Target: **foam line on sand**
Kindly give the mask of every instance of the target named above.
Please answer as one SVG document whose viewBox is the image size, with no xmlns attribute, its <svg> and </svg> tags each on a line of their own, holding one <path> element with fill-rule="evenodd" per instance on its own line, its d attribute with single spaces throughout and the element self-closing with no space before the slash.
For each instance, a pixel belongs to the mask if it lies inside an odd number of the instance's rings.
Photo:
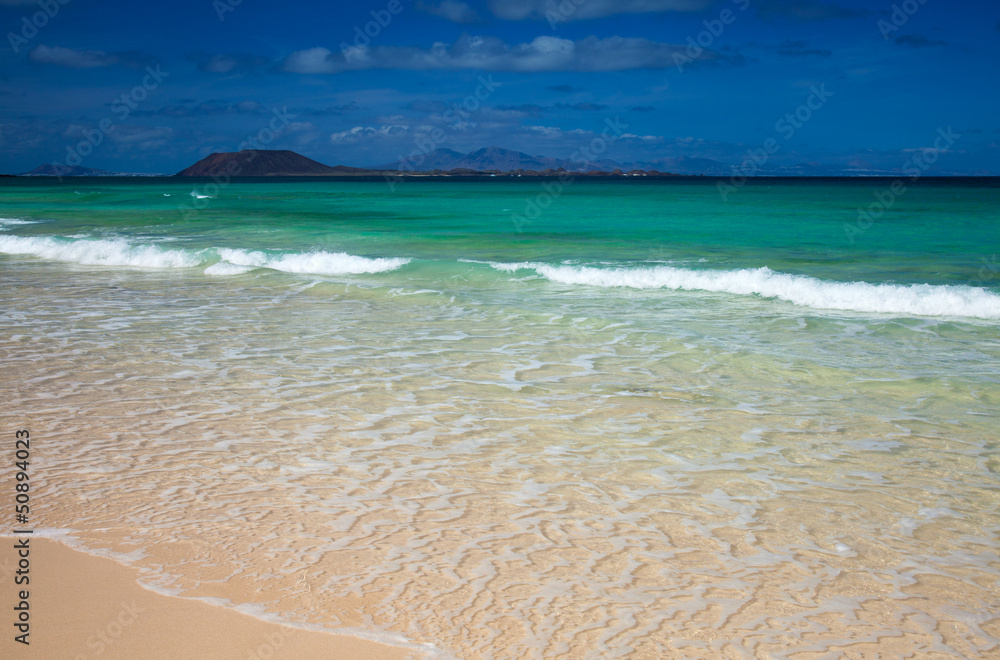
<svg viewBox="0 0 1000 660">
<path fill-rule="evenodd" d="M 240 660 L 275 658 L 300 658 L 358 660 L 417 660 L 419 653 L 350 636 L 301 629 L 268 622 L 225 607 L 216 606 L 194 599 L 161 595 L 138 585 L 138 570 L 111 560 L 77 551 L 55 541 L 39 537 L 30 539 L 30 586 L 16 588 L 29 590 L 30 624 L 29 647 L 14 641 L 9 622 L 18 595 L 12 578 L 3 580 L 4 588 L 0 589 L 0 611 L 8 613 L 7 631 L 0 639 L 0 657 L 25 659 L 116 660 L 179 660 L 183 659 Z M 10 572 L 16 553 L 9 548 L 0 554 L 0 574 Z M 12 546 L 16 540 L 4 535 L 3 546 Z"/>
</svg>

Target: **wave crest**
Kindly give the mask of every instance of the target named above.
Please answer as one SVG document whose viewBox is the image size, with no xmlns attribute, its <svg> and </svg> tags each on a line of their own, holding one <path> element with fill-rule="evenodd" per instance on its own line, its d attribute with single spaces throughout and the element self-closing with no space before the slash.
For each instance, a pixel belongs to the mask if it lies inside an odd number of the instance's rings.
<svg viewBox="0 0 1000 660">
<path fill-rule="evenodd" d="M 208 275 L 235 275 L 257 268 L 265 268 L 299 274 L 332 275 L 366 274 L 392 271 L 410 262 L 408 258 L 369 258 L 338 252 L 317 251 L 302 253 L 267 252 L 232 248 L 210 248 L 198 250 L 166 249 L 153 245 L 131 243 L 124 239 L 95 239 L 84 237 L 27 237 L 0 235 L 0 253 L 30 255 L 46 259 L 89 265 L 116 266 L 147 268 L 189 268 L 212 262 L 204 271 Z"/>
<path fill-rule="evenodd" d="M 63 239 L 52 237 L 25 237 L 5 235 L 0 237 L 0 252 L 11 254 L 24 254 L 59 261 L 65 261 L 88 265 L 121 266 L 148 268 L 179 268 L 196 266 L 203 262 L 202 258 L 195 254 L 184 250 L 167 250 L 151 245 L 133 245 L 123 239 Z"/>
<path fill-rule="evenodd" d="M 403 258 L 368 258 L 340 252 L 334 253 L 323 251 L 303 253 L 272 253 L 239 249 L 219 248 L 217 252 L 222 260 L 220 264 L 227 263 L 233 266 L 248 268 L 268 268 L 286 272 L 306 274 L 333 275 L 376 273 L 394 270 L 408 263 L 411 259 Z"/>
<path fill-rule="evenodd" d="M 1000 319 L 1000 296 L 981 288 L 962 285 L 907 285 L 830 282 L 807 276 L 776 272 L 766 267 L 734 270 L 695 270 L 666 266 L 647 268 L 625 268 L 605 269 L 582 266 L 556 266 L 526 262 L 521 264 L 491 263 L 492 268 L 505 272 L 529 269 L 554 282 L 610 288 L 617 287 L 704 291 L 775 298 L 810 308 L 923 316 L 958 316 L 987 319 Z"/>
<path fill-rule="evenodd" d="M 12 218 L 0 218 L 0 230 L 4 230 L 7 226 L 24 225 L 37 224 L 37 221 L 32 221 L 20 219 Z"/>
</svg>

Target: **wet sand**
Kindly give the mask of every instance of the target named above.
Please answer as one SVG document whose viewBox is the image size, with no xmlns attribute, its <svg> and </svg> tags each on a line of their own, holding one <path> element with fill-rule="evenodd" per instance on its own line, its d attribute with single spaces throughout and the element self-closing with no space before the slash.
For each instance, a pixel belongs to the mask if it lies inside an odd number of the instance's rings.
<svg viewBox="0 0 1000 660">
<path fill-rule="evenodd" d="M 3 536 L 4 551 L 0 554 L 0 572 L 4 577 L 0 591 L 0 609 L 5 613 L 0 653 L 3 658 L 45 659 L 160 660 L 202 659 L 221 660 L 265 660 L 269 658 L 336 658 L 340 660 L 401 660 L 420 657 L 411 651 L 348 636 L 294 628 L 272 623 L 223 607 L 192 599 L 162 595 L 138 586 L 139 571 L 110 559 L 93 556 L 43 538 L 30 539 L 30 579 L 29 594 L 30 622 L 29 647 L 14 641 L 11 612 L 17 603 L 13 574 L 17 554 L 11 547 L 17 540 Z"/>
<path fill-rule="evenodd" d="M 367 288 L 265 273 L 208 281 L 203 274 L 66 268 L 2 257 L 11 329 L 0 337 L 2 429 L 31 429 L 31 522 L 37 535 L 133 566 L 124 575 L 178 596 L 186 612 L 202 599 L 227 599 L 232 616 L 262 613 L 269 620 L 470 660 L 659 660 L 663 658 L 993 658 L 1000 649 L 1000 585 L 996 375 L 1000 346 L 992 326 L 911 319 L 890 321 L 758 310 L 763 301 L 710 304 L 693 297 L 568 295 L 535 282 L 528 298 L 474 274 L 475 287 L 447 299 L 414 283 Z M 146 634 L 112 589 L 103 609 L 59 639 L 74 619 L 32 599 L 38 643 L 62 643 L 57 658 L 149 657 L 324 658 L 253 626 L 219 642 L 228 622 L 195 629 L 161 614 L 164 632 Z M 65 591 L 73 576 L 92 576 L 91 567 L 36 556 L 32 568 Z M 3 659 L 12 634 L 10 605 L 2 603 Z M 0 487 L 0 509 L 12 515 L 14 490 Z M 14 596 L 8 577 L 0 577 L 0 599 Z M 334 649 L 333 657 L 379 657 Z M 168 649 L 167 633 L 189 648 Z M 131 649 L 138 639 L 154 639 L 148 649 Z"/>
</svg>

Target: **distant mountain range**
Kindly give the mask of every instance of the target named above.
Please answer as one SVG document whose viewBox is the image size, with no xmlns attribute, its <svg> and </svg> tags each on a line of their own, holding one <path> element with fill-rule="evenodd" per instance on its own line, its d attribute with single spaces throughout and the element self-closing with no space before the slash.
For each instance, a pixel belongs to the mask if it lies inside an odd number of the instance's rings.
<svg viewBox="0 0 1000 660">
<path fill-rule="evenodd" d="M 595 176 L 614 175 L 673 176 L 654 169 L 643 171 L 634 167 L 628 172 L 622 171 L 622 165 L 613 161 L 582 164 L 574 161 L 527 154 L 497 147 L 489 147 L 466 154 L 447 149 L 438 149 L 427 154 L 419 163 L 393 163 L 366 168 L 343 166 L 329 166 L 288 150 L 245 150 L 238 152 L 213 153 L 180 172 L 176 176 L 220 177 L 225 176 L 361 176 L 397 175 L 408 176 L 433 175 L 469 176 L 482 175 L 550 175 L 565 172 Z"/>
<path fill-rule="evenodd" d="M 437 149 L 413 158 L 374 166 L 370 169 L 424 172 L 440 170 L 466 169 L 480 171 L 528 171 L 563 170 L 571 172 L 593 171 L 610 173 L 616 170 L 627 171 L 637 170 L 652 171 L 665 171 L 676 174 L 730 174 L 730 168 L 721 162 L 699 158 L 666 158 L 645 162 L 621 162 L 609 159 L 583 161 L 542 156 L 532 156 L 526 153 L 492 146 L 464 154 L 450 149 Z"/>
<path fill-rule="evenodd" d="M 132 173 L 124 172 L 116 172 L 79 166 L 69 166 L 56 163 L 42 165 L 28 172 L 23 173 L 16 176 L 45 176 L 68 177 L 106 177 L 129 176 L 162 176 L 162 174 Z"/>
<path fill-rule="evenodd" d="M 493 146 L 481 149 L 465 154 L 449 149 L 438 149 L 413 158 L 376 166 L 372 168 L 380 170 L 425 171 L 461 169 L 481 171 L 538 171 L 563 169 L 569 171 L 582 171 L 587 170 L 610 171 L 621 167 L 617 165 L 608 169 L 595 163 L 584 166 L 579 162 L 542 156 L 532 156 L 525 153 Z"/>
<path fill-rule="evenodd" d="M 555 171 L 603 173 L 643 171 L 650 174 L 663 174 L 730 176 L 733 172 L 731 165 L 711 159 L 685 156 L 660 158 L 642 162 L 605 159 L 584 162 L 541 155 L 534 156 L 527 153 L 493 146 L 465 153 L 443 147 L 409 159 L 364 167 L 328 166 L 291 151 L 247 150 L 241 152 L 215 153 L 180 172 L 178 176 L 222 176 L 229 167 L 235 176 L 318 175 L 376 175 L 387 172 L 439 173 L 472 174 L 476 172 L 495 173 L 538 173 Z M 804 166 L 799 168 L 785 168 L 788 175 L 814 175 L 832 173 L 816 171 L 814 167 Z"/>
<path fill-rule="evenodd" d="M 618 161 L 607 159 L 588 161 L 555 158 L 491 146 L 466 153 L 443 148 L 402 160 L 365 167 L 328 166 L 290 151 L 245 150 L 240 152 L 213 154 L 180 172 L 179 176 L 224 176 L 227 166 L 238 176 L 326 175 L 341 176 L 363 175 L 377 176 L 395 173 L 399 175 L 550 175 L 567 172 L 592 176 L 634 175 L 657 176 L 696 175 L 728 177 L 736 173 L 734 165 L 703 157 L 663 157 L 645 161 Z M 762 167 L 753 174 L 760 176 L 898 176 L 898 172 L 829 166 L 813 163 Z"/>
<path fill-rule="evenodd" d="M 732 165 L 711 159 L 698 157 L 664 157 L 641 162 L 621 162 L 609 159 L 586 162 L 542 156 L 491 146 L 467 153 L 441 148 L 403 160 L 364 168 L 343 165 L 329 166 L 288 150 L 245 150 L 237 152 L 213 153 L 174 175 L 186 177 L 255 176 L 548 176 L 564 173 L 591 176 L 617 176 L 621 175 L 663 177 L 681 175 L 730 176 L 735 173 Z M 812 163 L 763 168 L 754 173 L 758 176 L 894 176 L 898 173 L 873 169 L 831 167 Z M 77 166 L 69 167 L 53 163 L 41 166 L 20 176 L 162 176 L 124 173 Z"/>
<path fill-rule="evenodd" d="M 28 172 L 22 174 L 19 176 L 114 176 L 117 174 L 106 170 L 75 166 L 57 166 L 54 164 L 44 164 Z"/>
</svg>

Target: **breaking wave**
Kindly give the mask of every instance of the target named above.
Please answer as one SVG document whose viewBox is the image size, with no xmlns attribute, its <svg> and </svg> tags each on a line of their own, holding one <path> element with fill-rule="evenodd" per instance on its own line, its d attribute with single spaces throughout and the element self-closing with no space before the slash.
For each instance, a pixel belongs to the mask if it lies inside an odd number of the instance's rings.
<svg viewBox="0 0 1000 660">
<path fill-rule="evenodd" d="M 622 268 L 606 269 L 582 266 L 556 266 L 538 263 L 524 262 L 520 263 L 491 263 L 492 268 L 505 272 L 532 270 L 552 282 L 608 288 L 618 287 L 718 292 L 747 296 L 751 295 L 782 300 L 798 305 L 818 309 L 926 316 L 957 316 L 988 319 L 1000 319 L 1000 297 L 982 288 L 962 285 L 938 285 L 922 284 L 908 285 L 832 282 L 806 276 L 776 272 L 766 267 L 734 270 L 696 270 L 666 266 L 639 268 Z"/>
<path fill-rule="evenodd" d="M 221 248 L 217 250 L 221 261 L 205 270 L 210 274 L 224 274 L 225 271 L 236 272 L 233 267 L 248 270 L 254 268 L 267 268 L 285 272 L 305 274 L 334 275 L 377 273 L 395 270 L 408 263 L 411 259 L 401 258 L 368 258 L 340 252 L 333 253 L 324 251 L 300 253 L 287 253 L 255 251 L 239 249 Z"/>
<path fill-rule="evenodd" d="M 188 268 L 209 264 L 204 272 L 210 275 L 234 275 L 258 268 L 265 268 L 299 274 L 334 275 L 377 273 L 395 270 L 411 260 L 403 258 L 370 258 L 339 252 L 314 251 L 308 252 L 270 252 L 228 248 L 184 249 L 166 249 L 155 245 L 131 243 L 124 239 L 102 239 L 55 237 L 27 237 L 0 235 L 0 253 L 29 255 L 51 260 L 70 262 L 86 265 L 119 266 L 143 268 Z"/>
<path fill-rule="evenodd" d="M 24 237 L 4 235 L 0 237 L 0 253 L 30 255 L 52 260 L 71 262 L 87 265 L 120 266 L 147 268 L 178 268 L 198 266 L 204 259 L 191 251 L 163 249 L 153 245 L 134 245 L 123 239 L 71 239 L 52 237 Z"/>
</svg>

